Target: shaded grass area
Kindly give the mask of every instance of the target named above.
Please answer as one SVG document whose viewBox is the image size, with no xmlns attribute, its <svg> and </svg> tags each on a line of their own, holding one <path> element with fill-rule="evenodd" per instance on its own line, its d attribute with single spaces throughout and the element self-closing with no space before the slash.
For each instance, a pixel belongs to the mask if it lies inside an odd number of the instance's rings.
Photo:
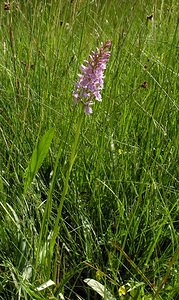
<svg viewBox="0 0 179 300">
<path fill-rule="evenodd" d="M 65 299 L 78 299 L 77 294 L 83 299 L 99 299 L 98 295 L 82 281 L 86 278 L 94 278 L 104 284 L 117 299 L 177 299 L 178 289 L 178 176 L 178 80 L 178 8 L 177 1 L 151 1 L 147 4 L 142 1 L 119 1 L 77 1 L 15 1 L 10 4 L 10 10 L 5 10 L 2 4 L 0 13 L 1 31 L 0 71 L 1 117 L 1 164 L 0 273 L 0 299 L 60 299 L 59 293 L 65 294 Z M 78 147 L 78 151 L 69 180 L 69 187 L 63 208 L 59 234 L 54 250 L 52 259 L 49 265 L 49 246 L 69 164 L 69 160 L 80 114 L 79 109 L 72 106 L 72 90 L 79 71 L 79 66 L 100 43 L 109 39 L 113 42 L 111 58 L 106 73 L 103 102 L 95 105 L 93 116 L 84 118 Z M 56 130 L 52 143 L 47 155 L 28 190 L 24 194 L 24 176 L 37 142 L 53 126 Z M 52 211 L 47 222 L 48 234 L 41 240 L 39 256 L 37 252 L 40 230 L 54 170 L 57 153 L 60 153 L 52 195 Z M 57 284 L 38 293 L 36 287 L 50 279 Z M 134 291 L 120 297 L 119 289 L 123 284 L 126 288 L 135 287 Z"/>
</svg>

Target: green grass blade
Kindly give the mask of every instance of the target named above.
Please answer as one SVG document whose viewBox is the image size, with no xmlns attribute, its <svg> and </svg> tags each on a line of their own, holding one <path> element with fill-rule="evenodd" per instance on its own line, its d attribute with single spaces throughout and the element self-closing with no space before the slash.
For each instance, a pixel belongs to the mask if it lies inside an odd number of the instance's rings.
<svg viewBox="0 0 179 300">
<path fill-rule="evenodd" d="M 28 166 L 25 173 L 24 188 L 24 194 L 26 194 L 27 190 L 34 178 L 42 164 L 47 154 L 54 135 L 55 130 L 56 129 L 52 128 L 45 133 L 39 142 L 37 142 L 37 144 L 32 154 L 32 156 Z"/>
</svg>

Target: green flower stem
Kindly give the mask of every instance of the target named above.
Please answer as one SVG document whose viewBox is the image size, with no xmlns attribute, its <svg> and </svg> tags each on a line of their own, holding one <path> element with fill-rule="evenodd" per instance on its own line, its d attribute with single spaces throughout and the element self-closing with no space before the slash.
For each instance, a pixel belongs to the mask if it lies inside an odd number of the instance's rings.
<svg viewBox="0 0 179 300">
<path fill-rule="evenodd" d="M 61 217 L 62 210 L 65 199 L 65 197 L 68 191 L 68 184 L 71 172 L 76 156 L 76 151 L 80 134 L 81 125 L 84 117 L 84 111 L 82 111 L 80 116 L 78 120 L 77 129 L 74 142 L 72 149 L 72 151 L 70 157 L 69 167 L 67 171 L 63 190 L 57 215 L 52 236 L 52 239 L 50 243 L 50 260 L 48 264 L 48 275 L 50 275 L 50 271 L 51 259 L 53 255 L 53 250 L 55 245 L 56 239 L 58 235 L 60 227 L 59 226 L 59 221 Z M 37 249 L 36 256 L 36 261 L 34 270 L 37 270 L 37 266 L 39 265 L 39 260 L 42 243 L 42 240 L 46 241 L 47 240 L 48 230 L 49 221 L 51 213 L 52 207 L 52 195 L 54 187 L 56 181 L 56 177 L 59 161 L 61 154 L 61 146 L 57 154 L 52 179 L 49 189 L 47 201 L 46 203 L 42 221 L 41 228 L 39 236 Z"/>
<path fill-rule="evenodd" d="M 84 111 L 82 111 L 78 121 L 77 128 L 75 136 L 74 143 L 72 147 L 72 149 L 69 162 L 69 167 L 66 174 L 63 191 L 62 193 L 56 219 L 55 222 L 54 229 L 52 235 L 52 237 L 50 243 L 50 264 L 52 259 L 54 247 L 56 242 L 56 237 L 57 239 L 60 230 L 60 226 L 59 223 L 61 218 L 62 212 L 63 207 L 66 195 L 67 195 L 69 184 L 69 180 L 72 168 L 76 158 L 77 154 L 77 148 L 80 134 L 81 128 L 82 123 L 84 118 Z"/>
</svg>

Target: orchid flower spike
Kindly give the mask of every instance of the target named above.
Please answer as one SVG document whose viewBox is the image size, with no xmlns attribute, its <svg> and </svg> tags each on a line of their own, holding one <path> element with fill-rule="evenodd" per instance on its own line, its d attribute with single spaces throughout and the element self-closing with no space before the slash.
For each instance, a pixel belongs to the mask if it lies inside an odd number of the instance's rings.
<svg viewBox="0 0 179 300">
<path fill-rule="evenodd" d="M 83 104 L 84 108 L 84 112 L 88 115 L 93 113 L 91 106 L 94 104 L 94 100 L 101 102 L 102 100 L 101 92 L 104 86 L 104 70 L 106 69 L 106 65 L 109 59 L 111 53 L 110 50 L 112 44 L 110 40 L 105 43 L 100 45 L 102 46 L 94 52 L 94 51 L 89 55 L 89 59 L 84 61 L 84 62 L 81 66 L 81 74 L 78 75 L 79 79 L 75 86 L 73 93 L 74 104 L 80 103 L 79 102 Z"/>
</svg>

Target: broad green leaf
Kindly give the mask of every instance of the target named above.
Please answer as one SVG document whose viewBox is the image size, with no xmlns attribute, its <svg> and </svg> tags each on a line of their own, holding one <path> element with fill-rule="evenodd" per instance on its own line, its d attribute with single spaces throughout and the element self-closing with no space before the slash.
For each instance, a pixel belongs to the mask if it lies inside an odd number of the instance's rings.
<svg viewBox="0 0 179 300">
<path fill-rule="evenodd" d="M 27 190 L 34 178 L 42 164 L 47 154 L 52 140 L 54 135 L 55 130 L 56 129 L 52 128 L 48 130 L 37 144 L 32 154 L 32 156 L 28 166 L 25 173 L 24 188 L 24 195 L 27 191 Z"/>
<path fill-rule="evenodd" d="M 37 291 L 41 291 L 53 285 L 55 285 L 55 282 L 50 279 L 51 280 L 49 280 L 38 287 L 36 289 Z"/>
<path fill-rule="evenodd" d="M 116 298 L 108 291 L 106 287 L 97 281 L 93 279 L 87 278 L 83 280 L 85 281 L 84 282 L 88 285 L 95 291 L 100 295 L 101 295 L 102 298 L 108 300 L 116 300 Z"/>
</svg>

